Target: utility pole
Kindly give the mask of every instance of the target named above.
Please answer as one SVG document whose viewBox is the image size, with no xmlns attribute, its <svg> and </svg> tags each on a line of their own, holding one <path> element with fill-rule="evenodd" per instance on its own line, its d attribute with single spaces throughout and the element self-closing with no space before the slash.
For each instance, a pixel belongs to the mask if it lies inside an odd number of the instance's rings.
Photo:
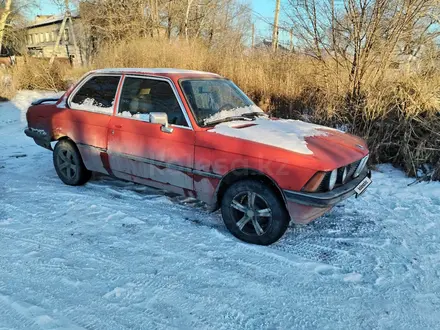
<svg viewBox="0 0 440 330">
<path fill-rule="evenodd" d="M 253 23 L 252 26 L 252 36 L 251 47 L 253 51 L 255 44 L 255 23 Z"/>
<path fill-rule="evenodd" d="M 49 64 L 52 65 L 54 61 L 58 51 L 59 45 L 61 41 L 65 27 L 67 17 L 65 16 L 62 21 L 61 26 L 56 39 L 53 51 Z"/>
<path fill-rule="evenodd" d="M 276 0 L 275 14 L 273 30 L 272 43 L 272 48 L 274 52 L 277 50 L 278 46 L 278 34 L 279 16 L 280 6 L 281 0 Z"/>
<path fill-rule="evenodd" d="M 69 24 L 69 32 L 72 37 L 74 52 L 73 65 L 82 64 L 81 54 L 80 53 L 77 44 L 76 37 L 69 7 L 69 0 L 65 0 L 66 11 L 59 31 L 57 37 L 49 64 L 52 65 L 57 55 L 58 49 L 63 36 L 66 23 Z"/>
<path fill-rule="evenodd" d="M 294 48 L 293 35 L 293 28 L 291 28 L 290 31 L 290 51 L 293 52 L 294 52 Z"/>
</svg>

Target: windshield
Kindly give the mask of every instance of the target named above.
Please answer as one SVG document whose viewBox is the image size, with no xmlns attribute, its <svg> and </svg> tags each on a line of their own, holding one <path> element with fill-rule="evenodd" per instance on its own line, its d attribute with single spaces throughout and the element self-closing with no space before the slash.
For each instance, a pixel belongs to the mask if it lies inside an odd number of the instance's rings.
<svg viewBox="0 0 440 330">
<path fill-rule="evenodd" d="M 239 117 L 245 115 L 263 113 L 237 86 L 230 81 L 225 79 L 206 79 L 192 80 L 181 80 L 181 86 L 199 125 L 204 126 L 231 118 Z"/>
</svg>

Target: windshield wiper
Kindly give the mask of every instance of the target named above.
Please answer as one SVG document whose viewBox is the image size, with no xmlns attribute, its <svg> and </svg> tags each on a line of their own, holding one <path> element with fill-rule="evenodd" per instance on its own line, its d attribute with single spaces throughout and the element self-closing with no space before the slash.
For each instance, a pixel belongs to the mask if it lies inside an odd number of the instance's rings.
<svg viewBox="0 0 440 330">
<path fill-rule="evenodd" d="M 232 116 L 216 120 L 210 121 L 204 121 L 204 125 L 215 125 L 224 122 L 228 122 L 238 120 L 252 121 L 252 119 L 243 115 L 239 115 L 241 116 Z"/>
<path fill-rule="evenodd" d="M 241 114 L 241 116 L 246 117 L 253 117 L 266 116 L 268 115 L 263 112 L 248 112 L 250 113 L 245 113 Z"/>
</svg>

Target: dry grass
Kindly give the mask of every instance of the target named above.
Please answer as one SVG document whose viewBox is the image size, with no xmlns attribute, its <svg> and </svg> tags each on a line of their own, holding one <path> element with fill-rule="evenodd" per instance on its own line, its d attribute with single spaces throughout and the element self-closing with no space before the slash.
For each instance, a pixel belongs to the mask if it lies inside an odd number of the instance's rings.
<svg viewBox="0 0 440 330">
<path fill-rule="evenodd" d="M 0 101 L 7 100 L 11 98 L 15 95 L 16 89 L 15 85 L 14 84 L 13 77 L 10 72 L 9 70 L 4 69 L 0 69 Z"/>
<path fill-rule="evenodd" d="M 50 90 L 57 91 L 65 89 L 66 85 L 66 77 L 68 77 L 71 68 L 68 65 L 56 62 L 50 67 L 47 59 L 42 59 L 21 57 L 17 59 L 17 65 L 11 68 L 3 69 L 0 72 L 0 98 L 9 99 L 15 95 L 16 91 L 21 89 L 40 90 Z"/>
<path fill-rule="evenodd" d="M 411 176 L 425 163 L 437 168 L 437 178 L 440 178 L 440 70 L 437 62 L 427 62 L 422 69 L 412 72 L 408 70 L 391 70 L 384 72 L 383 79 L 364 85 L 362 96 L 354 100 L 348 96 L 349 85 L 347 72 L 328 63 L 319 62 L 303 56 L 287 54 L 274 55 L 266 52 L 255 52 L 251 53 L 232 47 L 213 51 L 196 42 L 173 42 L 143 39 L 139 41 L 129 41 L 103 47 L 94 59 L 93 68 L 114 67 L 170 67 L 202 70 L 215 72 L 231 79 L 254 99 L 256 103 L 266 111 L 280 117 L 302 119 L 338 127 L 346 127 L 350 132 L 367 139 L 371 150 L 372 162 L 390 162 L 403 168 Z M 89 69 L 68 70 L 60 65 L 49 68 L 47 63 L 30 59 L 13 70 L 13 88 L 40 89 L 58 90 L 64 88 L 68 80 L 76 79 Z"/>
</svg>

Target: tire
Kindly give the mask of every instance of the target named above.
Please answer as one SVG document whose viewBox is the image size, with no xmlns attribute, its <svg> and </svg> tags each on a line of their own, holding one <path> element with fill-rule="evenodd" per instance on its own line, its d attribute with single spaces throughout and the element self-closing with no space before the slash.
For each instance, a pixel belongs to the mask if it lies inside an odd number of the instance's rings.
<svg viewBox="0 0 440 330">
<path fill-rule="evenodd" d="M 72 141 L 68 140 L 60 140 L 56 145 L 54 149 L 53 156 L 53 160 L 54 166 L 58 176 L 65 184 L 74 186 L 83 185 L 89 180 L 91 176 L 91 172 L 87 170 L 84 164 L 80 154 L 76 146 Z"/>
<path fill-rule="evenodd" d="M 226 190 L 221 202 L 221 210 L 224 223 L 230 232 L 239 239 L 249 243 L 261 245 L 269 245 L 277 241 L 283 236 L 287 229 L 290 221 L 290 218 L 283 202 L 276 194 L 272 188 L 259 181 L 253 180 L 243 180 L 235 183 Z"/>
</svg>

